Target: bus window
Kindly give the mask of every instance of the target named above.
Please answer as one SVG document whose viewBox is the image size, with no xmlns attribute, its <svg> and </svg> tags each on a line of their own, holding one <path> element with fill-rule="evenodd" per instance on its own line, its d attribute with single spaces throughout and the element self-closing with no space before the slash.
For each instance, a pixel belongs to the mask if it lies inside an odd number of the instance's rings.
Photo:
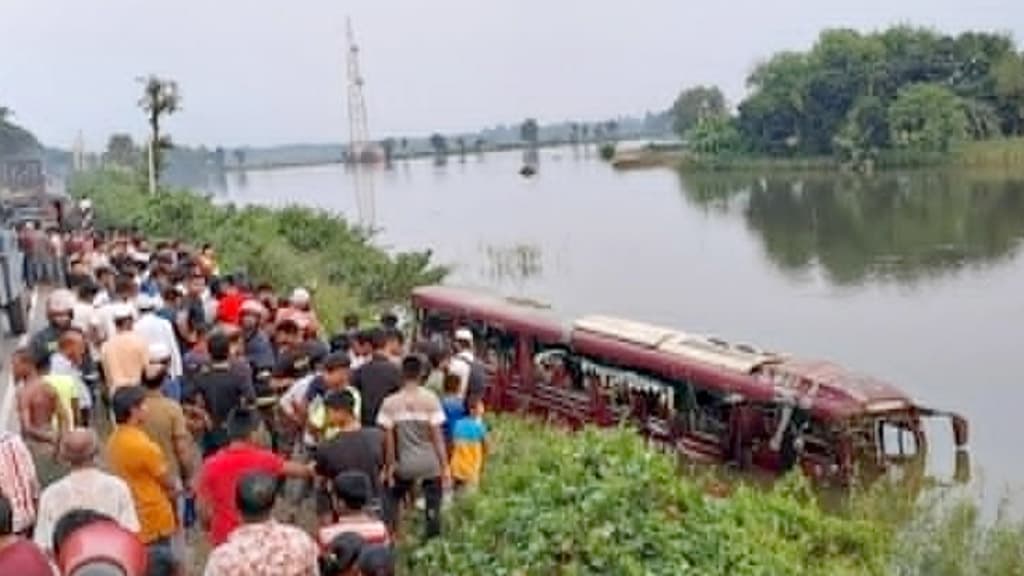
<svg viewBox="0 0 1024 576">
<path fill-rule="evenodd" d="M 903 458 L 916 456 L 918 452 L 917 439 L 916 434 L 905 422 L 899 421 L 879 420 L 878 425 L 878 432 L 879 448 L 882 455 L 887 458 Z"/>
<path fill-rule="evenodd" d="M 717 440 L 721 440 L 727 437 L 729 428 L 731 406 L 727 404 L 726 400 L 723 394 L 703 388 L 694 387 L 695 412 L 693 422 L 694 426 L 692 431 L 699 435 L 709 436 Z"/>
</svg>

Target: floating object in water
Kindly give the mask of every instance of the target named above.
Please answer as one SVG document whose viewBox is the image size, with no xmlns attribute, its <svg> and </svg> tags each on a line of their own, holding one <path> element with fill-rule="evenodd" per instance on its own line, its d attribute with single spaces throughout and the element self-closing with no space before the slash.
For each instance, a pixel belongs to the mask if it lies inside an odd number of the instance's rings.
<svg viewBox="0 0 1024 576">
<path fill-rule="evenodd" d="M 520 169 L 519 174 L 524 177 L 532 177 L 537 173 L 537 169 L 533 166 L 529 164 L 526 164 Z"/>
</svg>

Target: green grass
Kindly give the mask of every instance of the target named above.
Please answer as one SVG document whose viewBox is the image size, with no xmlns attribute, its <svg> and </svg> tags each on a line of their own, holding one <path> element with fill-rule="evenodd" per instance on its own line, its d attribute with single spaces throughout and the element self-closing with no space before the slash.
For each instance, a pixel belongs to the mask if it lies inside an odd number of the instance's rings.
<svg viewBox="0 0 1024 576">
<path fill-rule="evenodd" d="M 972 142 L 965 144 L 955 154 L 954 163 L 958 166 L 973 168 L 1024 169 L 1024 138 L 1011 138 Z"/>
<path fill-rule="evenodd" d="M 180 238 L 194 245 L 209 241 L 218 249 L 221 271 L 246 271 L 255 282 L 271 282 L 280 292 L 304 285 L 314 293 L 314 303 L 322 321 L 329 327 L 337 327 L 345 313 L 354 312 L 367 316 L 385 307 L 406 302 L 411 289 L 418 285 L 440 282 L 446 274 L 446 269 L 432 264 L 429 252 L 388 253 L 374 245 L 368 234 L 350 225 L 340 216 L 304 207 L 273 209 L 252 206 L 243 208 L 217 205 L 210 198 L 185 190 L 162 190 L 154 196 L 143 191 L 143 184 L 134 173 L 105 171 L 78 175 L 69 186 L 73 195 L 92 199 L 99 225 L 110 227 L 135 227 L 148 237 L 156 239 Z"/>
<path fill-rule="evenodd" d="M 403 549 L 403 574 L 614 575 L 885 575 L 888 565 L 889 531 L 871 522 L 828 515 L 816 505 L 813 494 L 798 476 L 767 490 L 739 485 L 727 499 L 707 496 L 703 480 L 681 477 L 675 458 L 648 448 L 633 430 L 588 430 L 575 434 L 516 417 L 494 418 L 492 439 L 497 451 L 489 461 L 480 492 L 457 502 L 446 514 L 446 537 L 423 545 L 408 541 Z"/>
<path fill-rule="evenodd" d="M 875 169 L 952 168 L 1024 170 L 1024 138 L 1011 138 L 969 142 L 959 145 L 950 153 L 930 152 L 902 149 L 889 149 L 880 151 L 874 161 Z M 848 169 L 839 159 L 829 156 L 794 156 L 790 157 L 737 154 L 712 155 L 681 151 L 667 155 L 652 151 L 631 153 L 637 166 L 660 164 L 692 172 L 711 171 L 757 172 L 766 171 L 800 172 L 813 171 L 832 171 Z"/>
<path fill-rule="evenodd" d="M 417 541 L 418 519 L 411 519 L 401 551 L 402 574 L 597 575 L 787 575 L 1008 576 L 1024 574 L 1024 523 L 1003 514 L 985 521 L 975 500 L 917 479 L 912 485 L 883 483 L 843 496 L 837 508 L 833 497 L 826 513 L 823 495 L 813 491 L 798 474 L 765 488 L 727 479 L 723 474 L 697 476 L 681 473 L 676 458 L 651 449 L 631 430 L 588 430 L 575 434 L 528 419 L 504 415 L 491 417 L 493 451 L 479 492 L 457 501 L 445 514 L 445 537 L 425 544 Z M 733 483 L 730 497 L 714 497 L 723 482 Z"/>
</svg>

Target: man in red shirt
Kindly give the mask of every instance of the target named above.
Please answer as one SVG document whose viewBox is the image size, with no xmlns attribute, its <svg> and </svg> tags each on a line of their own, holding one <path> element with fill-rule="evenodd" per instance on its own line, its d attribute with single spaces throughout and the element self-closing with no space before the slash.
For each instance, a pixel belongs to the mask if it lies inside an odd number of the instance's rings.
<svg viewBox="0 0 1024 576">
<path fill-rule="evenodd" d="M 274 476 L 311 477 L 313 473 L 312 465 L 288 461 L 277 454 L 258 445 L 254 437 L 259 427 L 260 421 L 258 413 L 252 409 L 239 407 L 233 411 L 226 424 L 230 443 L 204 461 L 198 474 L 195 487 L 200 520 L 203 526 L 209 530 L 212 545 L 216 546 L 226 541 L 230 533 L 241 524 L 241 517 L 237 508 L 235 495 L 237 482 L 245 474 L 253 472 L 263 472 Z"/>
<path fill-rule="evenodd" d="M 242 305 L 248 296 L 244 280 L 240 275 L 235 276 L 230 276 L 225 279 L 226 285 L 221 296 L 218 301 L 217 310 L 217 317 L 218 321 L 235 326 L 239 326 Z"/>
</svg>

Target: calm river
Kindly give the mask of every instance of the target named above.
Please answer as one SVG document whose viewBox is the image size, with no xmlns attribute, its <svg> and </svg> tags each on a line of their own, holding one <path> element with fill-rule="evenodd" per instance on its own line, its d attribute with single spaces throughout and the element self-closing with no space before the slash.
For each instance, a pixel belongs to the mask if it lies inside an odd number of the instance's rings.
<svg viewBox="0 0 1024 576">
<path fill-rule="evenodd" d="M 1024 486 L 1024 461 L 1015 445 L 1024 401 L 1020 348 L 1024 343 L 1024 258 L 1019 247 L 1024 231 L 1024 179 L 988 174 L 920 173 L 861 178 L 843 176 L 781 177 L 745 175 L 682 176 L 668 169 L 618 173 L 589 155 L 567 149 L 542 151 L 539 176 L 528 180 L 518 176 L 519 153 L 490 154 L 438 168 L 428 161 L 399 162 L 393 170 L 376 172 L 360 189 L 372 190 L 381 244 L 398 249 L 432 248 L 438 260 L 455 266 L 450 283 L 480 285 L 545 301 L 567 314 L 609 313 L 726 337 L 805 356 L 828 358 L 892 381 L 926 403 L 963 412 L 972 423 L 971 456 L 987 500 Z M 358 217 L 354 177 L 340 166 L 231 174 L 216 188 L 228 201 L 280 205 L 299 202 Z M 364 214 L 368 214 L 369 194 L 363 193 Z"/>
</svg>

